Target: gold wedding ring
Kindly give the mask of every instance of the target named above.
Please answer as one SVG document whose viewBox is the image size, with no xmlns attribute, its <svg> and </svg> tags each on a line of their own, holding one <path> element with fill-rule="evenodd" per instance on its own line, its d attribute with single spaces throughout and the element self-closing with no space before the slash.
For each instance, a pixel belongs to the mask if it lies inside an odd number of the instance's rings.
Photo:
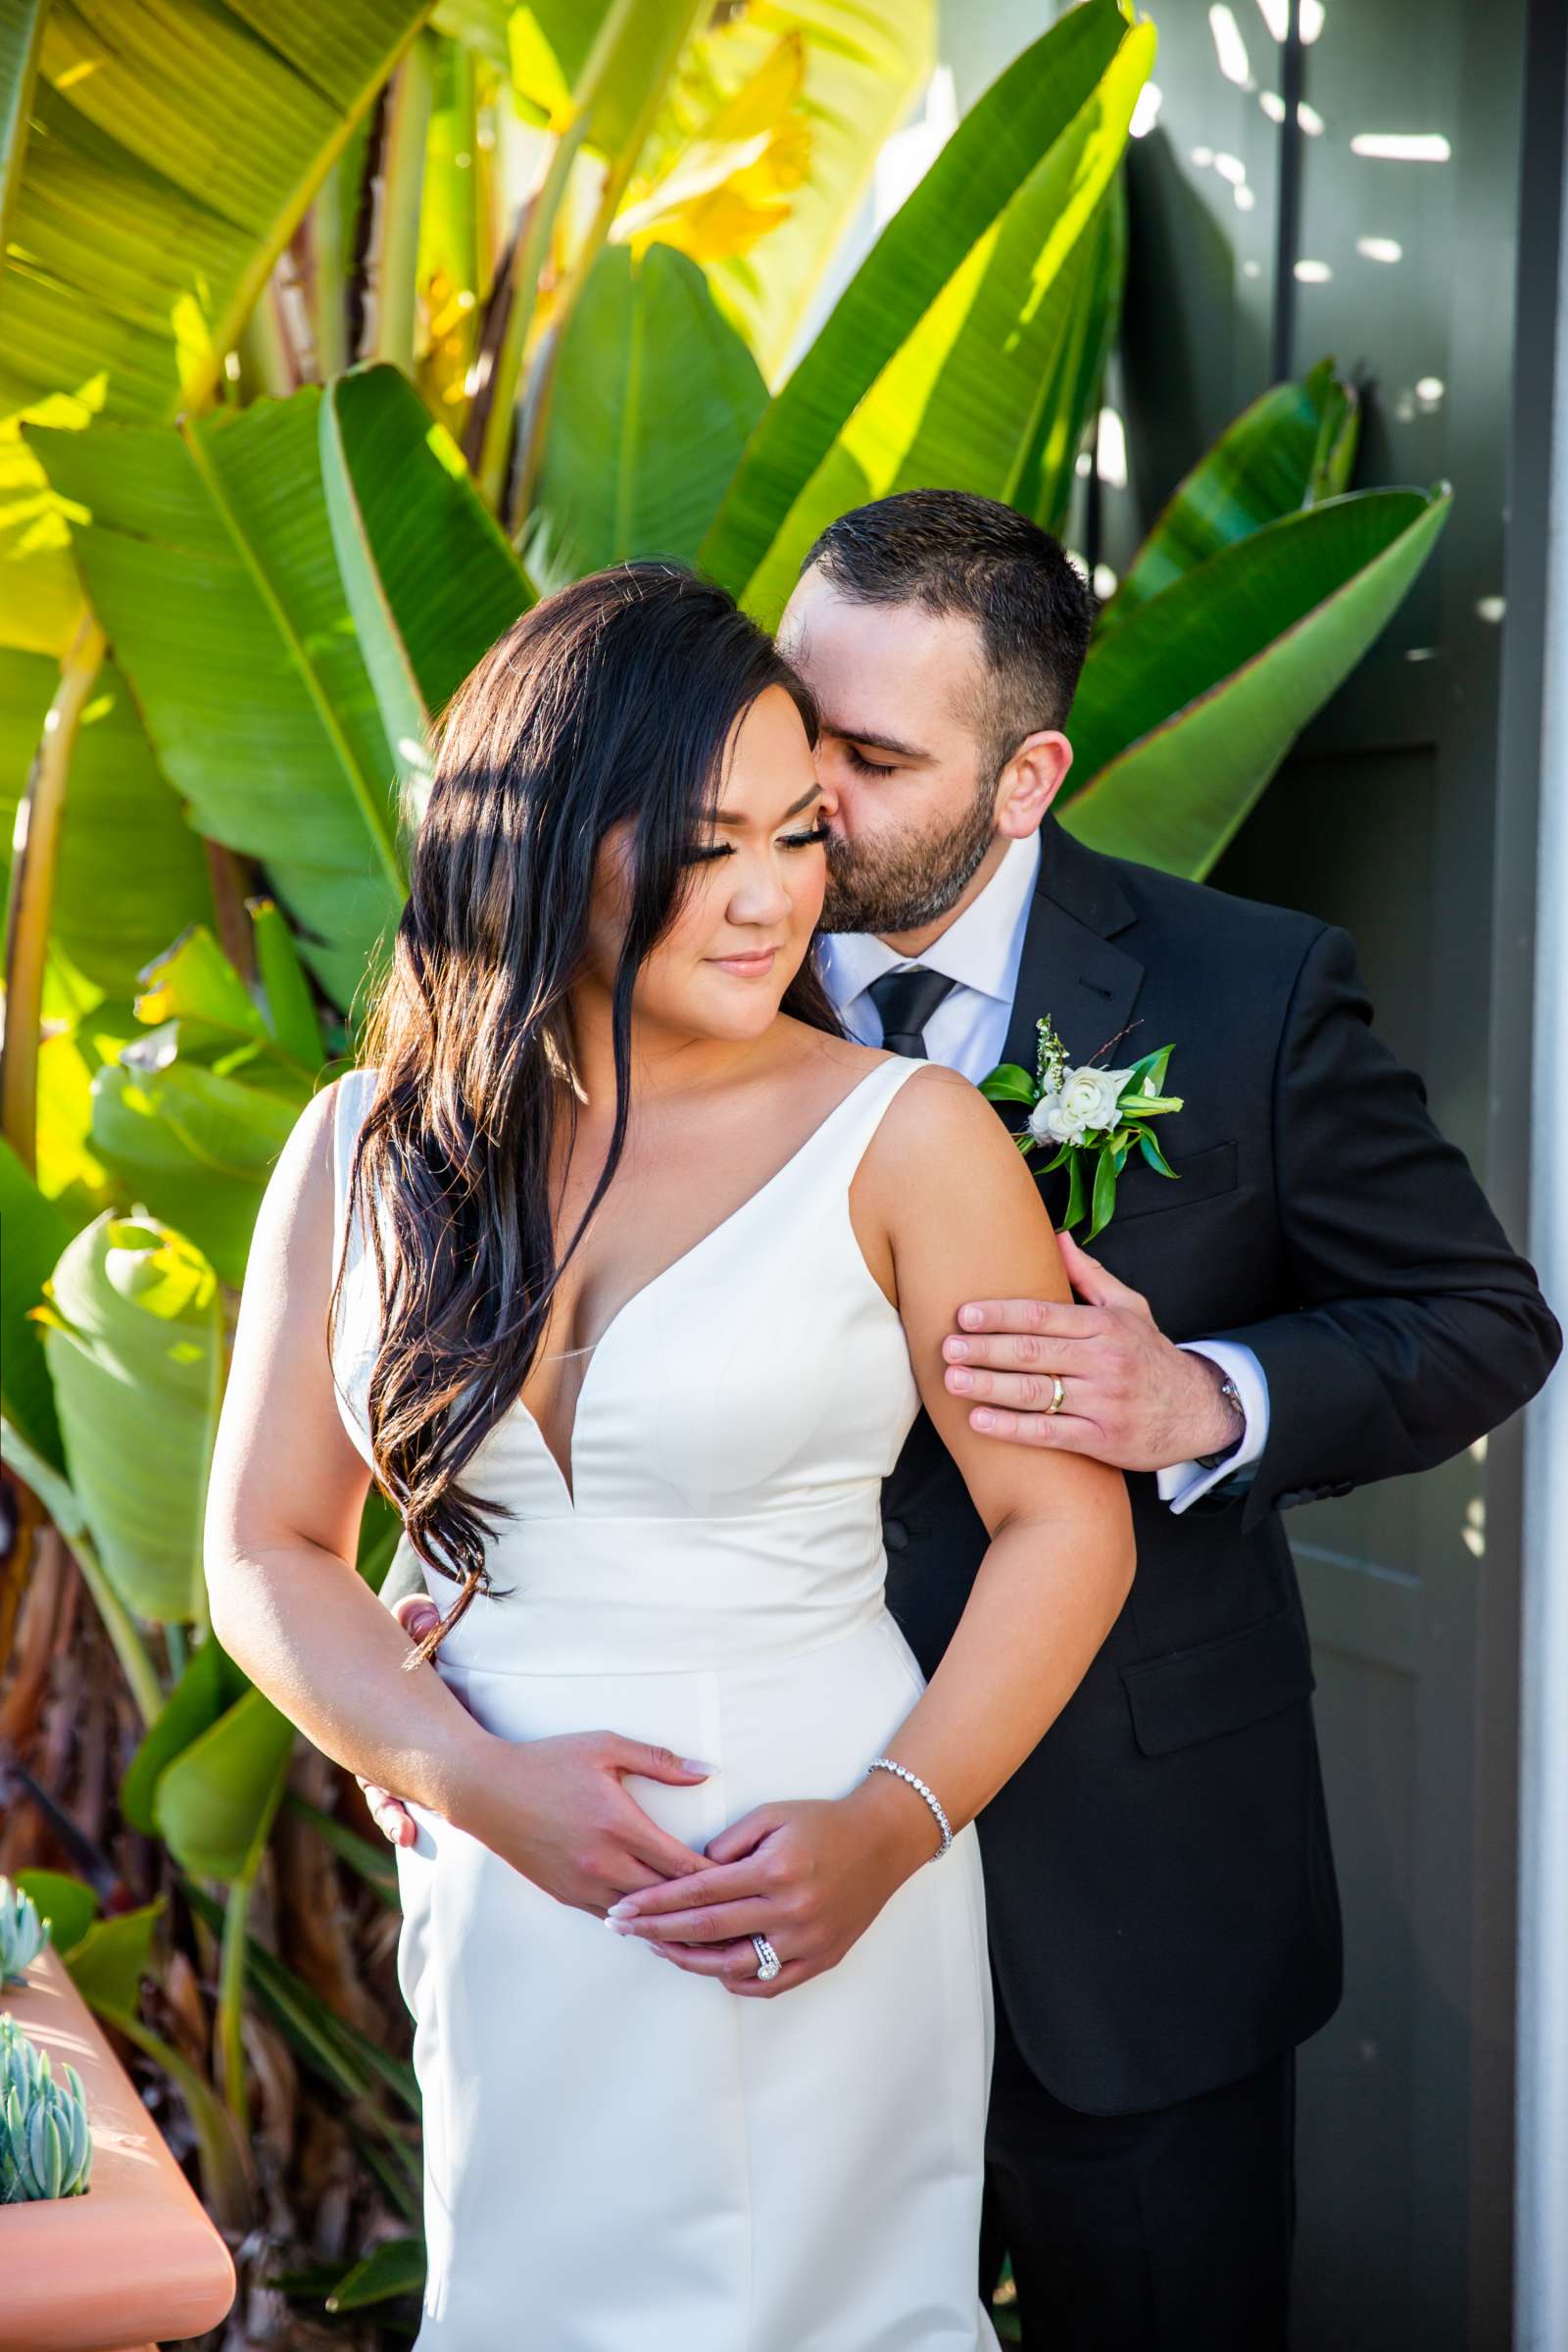
<svg viewBox="0 0 1568 2352">
<path fill-rule="evenodd" d="M 1053 1375 L 1054 1391 L 1052 1401 L 1045 1408 L 1047 1415 L 1053 1415 L 1060 1411 L 1065 1399 L 1065 1386 L 1061 1375 Z"/>
</svg>

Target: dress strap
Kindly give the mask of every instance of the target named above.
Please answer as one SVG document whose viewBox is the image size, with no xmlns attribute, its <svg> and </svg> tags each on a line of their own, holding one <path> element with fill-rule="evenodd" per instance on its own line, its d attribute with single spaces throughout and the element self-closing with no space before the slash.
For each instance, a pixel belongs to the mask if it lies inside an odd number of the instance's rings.
<svg viewBox="0 0 1568 2352">
<path fill-rule="evenodd" d="M 354 1068 L 340 1075 L 333 1098 L 332 1144 L 333 1212 L 331 1275 L 335 1277 L 348 1223 L 349 1186 L 354 1148 L 379 1073 L 373 1068 Z M 374 1296 L 374 1270 L 369 1258 L 363 1217 L 356 1216 L 348 1240 L 348 1254 L 333 1342 L 352 1351 L 364 1342 L 365 1286 L 368 1281 Z"/>
</svg>

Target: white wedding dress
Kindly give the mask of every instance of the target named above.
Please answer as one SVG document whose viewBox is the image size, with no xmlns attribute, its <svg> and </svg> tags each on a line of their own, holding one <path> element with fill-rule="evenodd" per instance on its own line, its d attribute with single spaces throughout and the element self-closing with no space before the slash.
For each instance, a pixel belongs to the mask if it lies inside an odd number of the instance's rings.
<svg viewBox="0 0 1568 2352">
<path fill-rule="evenodd" d="M 993 2021 L 980 1858 L 973 1824 L 906 1881 L 838 1966 L 767 2001 L 734 1996 L 716 1980 L 685 1973 L 545 1893 L 472 1837 L 416 1804 L 417 1839 L 396 1853 L 403 1914 L 397 1963 L 422 2096 L 427 2281 L 416 2352 L 992 2352 L 999 2342 L 978 2293 L 978 2243 Z M 695 1850 L 760 1801 L 846 1794 L 895 1736 L 925 1685 L 885 1602 L 879 1492 L 919 1406 L 902 1323 L 864 1263 L 848 1214 L 849 1184 L 889 1101 L 922 1063 L 893 1055 L 872 1067 L 766 1185 L 632 1297 L 597 1343 L 575 1415 L 568 1485 L 526 1407 L 510 1408 L 464 1471 L 466 1486 L 514 1506 L 488 1558 L 505 1598 L 477 1594 L 437 1654 L 436 1669 L 489 1732 L 510 1740 L 608 1728 L 714 1766 L 707 1782 L 682 1788 L 628 1775 L 624 1786 L 653 1818 Z M 374 1267 L 357 1219 L 333 1358 L 349 1432 L 368 1459 L 364 1401 L 374 1346 Z M 339 1085 L 335 1143 L 339 1246 L 351 1147 L 375 1072 L 354 1070 Z M 458 1588 L 425 1572 L 443 1608 Z"/>
</svg>

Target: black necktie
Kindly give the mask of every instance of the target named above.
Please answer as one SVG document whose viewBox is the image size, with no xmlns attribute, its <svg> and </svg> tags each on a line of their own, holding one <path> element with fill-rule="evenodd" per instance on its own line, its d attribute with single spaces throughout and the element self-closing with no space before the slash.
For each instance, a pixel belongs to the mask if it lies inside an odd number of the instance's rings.
<svg viewBox="0 0 1568 2352">
<path fill-rule="evenodd" d="M 909 1057 L 928 1058 L 923 1033 L 927 1021 L 956 983 L 950 977 L 917 965 L 888 972 L 870 985 L 867 992 L 877 1008 L 883 1027 L 882 1044 L 887 1050 Z"/>
</svg>

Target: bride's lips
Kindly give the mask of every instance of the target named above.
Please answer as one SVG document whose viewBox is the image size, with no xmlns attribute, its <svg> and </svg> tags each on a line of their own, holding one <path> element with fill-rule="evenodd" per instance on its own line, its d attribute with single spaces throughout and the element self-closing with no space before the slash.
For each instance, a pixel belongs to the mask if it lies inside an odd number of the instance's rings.
<svg viewBox="0 0 1568 2352">
<path fill-rule="evenodd" d="M 775 947 L 764 951 L 709 958 L 715 967 L 742 977 L 761 977 L 769 972 L 779 951 Z"/>
</svg>

